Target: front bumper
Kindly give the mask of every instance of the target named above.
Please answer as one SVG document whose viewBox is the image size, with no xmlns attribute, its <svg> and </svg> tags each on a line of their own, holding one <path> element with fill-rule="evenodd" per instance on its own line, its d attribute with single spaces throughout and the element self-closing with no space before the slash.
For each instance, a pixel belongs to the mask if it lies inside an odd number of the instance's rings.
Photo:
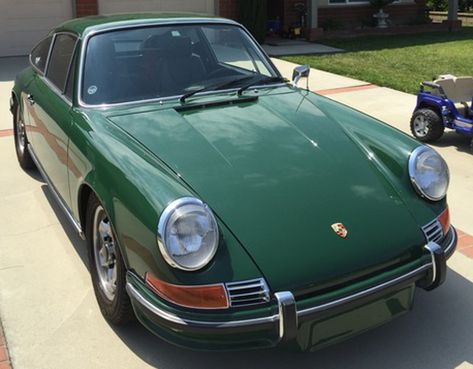
<svg viewBox="0 0 473 369">
<path fill-rule="evenodd" d="M 241 349 L 271 347 L 281 344 L 298 342 L 300 347 L 310 350 L 324 346 L 388 321 L 401 313 L 409 310 L 415 285 L 429 291 L 442 284 L 445 280 L 447 270 L 446 261 L 454 252 L 457 241 L 456 231 L 452 226 L 448 234 L 446 245 L 441 246 L 432 242 L 425 246 L 426 252 L 430 257 L 428 262 L 388 280 L 357 292 L 320 304 L 307 306 L 298 302 L 290 291 L 282 291 L 274 293 L 275 303 L 254 316 L 236 313 L 231 316 L 214 314 L 210 316 L 204 314 L 192 315 L 179 312 L 168 308 L 165 304 L 158 305 L 154 302 L 152 294 L 134 274 L 128 273 L 127 290 L 138 318 L 151 331 L 166 340 L 178 345 L 195 349 Z M 340 334 L 336 337 L 325 336 L 315 344 L 304 344 L 308 336 L 313 337 L 318 323 L 323 322 L 320 326 L 330 329 L 337 325 L 343 324 L 343 320 L 360 320 L 365 315 L 370 321 L 364 325 L 357 322 L 356 328 L 351 329 L 350 334 Z M 369 316 L 374 310 L 379 317 L 374 320 Z M 389 310 L 388 314 L 378 314 L 380 309 Z M 393 304 L 399 307 L 392 309 Z"/>
</svg>

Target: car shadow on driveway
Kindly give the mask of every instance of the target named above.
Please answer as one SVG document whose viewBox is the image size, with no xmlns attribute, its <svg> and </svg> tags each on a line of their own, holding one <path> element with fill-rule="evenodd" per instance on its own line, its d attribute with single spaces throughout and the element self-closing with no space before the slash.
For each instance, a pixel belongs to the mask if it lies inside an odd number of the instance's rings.
<svg viewBox="0 0 473 369">
<path fill-rule="evenodd" d="M 41 188 L 49 204 L 53 210 L 58 220 L 65 232 L 70 242 L 74 248 L 76 252 L 87 269 L 89 270 L 88 255 L 85 241 L 81 239 L 76 230 L 67 218 L 64 212 L 60 207 L 53 195 L 48 185 L 45 183 L 41 187 Z M 38 171 L 32 171 L 32 173 L 27 173 L 33 177 L 33 173 L 37 173 L 39 177 L 38 181 L 45 182 L 41 176 Z"/>
<path fill-rule="evenodd" d="M 442 287 L 435 291 L 428 293 L 418 289 L 416 295 L 413 311 L 386 325 L 339 344 L 314 353 L 302 353 L 279 349 L 237 352 L 199 352 L 178 348 L 154 336 L 138 323 L 123 327 L 114 327 L 115 332 L 132 351 L 148 364 L 161 369 L 182 368 L 191 367 L 195 369 L 222 368 L 260 368 L 264 367 L 279 368 L 311 368 L 316 367 L 325 368 L 377 368 L 384 367 L 394 369 L 418 368 L 441 369 L 455 368 L 464 362 L 473 363 L 473 352 L 471 344 L 473 340 L 473 318 L 471 313 L 473 306 L 473 284 L 449 268 L 448 280 Z"/>
<path fill-rule="evenodd" d="M 436 147 L 455 147 L 457 151 L 469 154 L 472 154 L 470 147 L 471 138 L 461 134 L 459 134 L 454 131 L 448 130 L 444 134 L 439 140 L 431 144 L 431 146 Z"/>
</svg>

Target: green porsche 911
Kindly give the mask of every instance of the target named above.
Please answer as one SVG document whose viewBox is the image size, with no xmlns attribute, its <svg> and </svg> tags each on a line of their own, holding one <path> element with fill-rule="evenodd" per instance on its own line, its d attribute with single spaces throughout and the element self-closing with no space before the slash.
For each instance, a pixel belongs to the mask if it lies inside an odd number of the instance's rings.
<svg viewBox="0 0 473 369">
<path fill-rule="evenodd" d="M 93 287 L 102 313 L 112 324 L 124 324 L 135 317 L 153 333 L 175 344 L 196 349 L 241 349 L 291 345 L 310 352 L 387 322 L 410 310 L 416 286 L 430 291 L 446 280 L 446 261 L 456 247 L 457 235 L 450 222 L 446 196 L 450 175 L 445 161 L 432 149 L 370 117 L 299 87 L 299 79 L 309 76 L 308 66 L 296 67 L 293 82 L 286 81 L 246 29 L 232 20 L 185 14 L 153 13 L 89 17 L 72 20 L 57 27 L 31 51 L 30 65 L 17 76 L 11 98 L 17 156 L 22 168 L 38 168 L 70 221 L 87 243 Z"/>
</svg>

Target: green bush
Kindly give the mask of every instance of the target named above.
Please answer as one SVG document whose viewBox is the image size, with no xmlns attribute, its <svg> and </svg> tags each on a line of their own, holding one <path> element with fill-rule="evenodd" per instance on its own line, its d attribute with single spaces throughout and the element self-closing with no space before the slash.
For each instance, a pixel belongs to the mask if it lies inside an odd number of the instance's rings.
<svg viewBox="0 0 473 369">
<path fill-rule="evenodd" d="M 429 10 L 438 11 L 448 11 L 448 0 L 427 0 L 426 5 Z M 473 0 L 459 0 L 459 11 L 462 12 L 470 12 L 473 7 Z"/>
<path fill-rule="evenodd" d="M 267 0 L 238 0 L 237 4 L 238 14 L 238 20 L 251 32 L 258 42 L 262 43 L 264 40 L 266 35 L 267 13 Z"/>
<path fill-rule="evenodd" d="M 423 25 L 432 23 L 432 19 L 426 14 L 422 14 L 411 18 L 407 21 L 407 25 Z"/>
<path fill-rule="evenodd" d="M 448 8 L 448 0 L 427 0 L 426 3 L 427 8 L 431 10 L 438 11 L 446 11 Z"/>
<path fill-rule="evenodd" d="M 388 5 L 394 2 L 394 0 L 370 0 L 369 2 L 374 8 L 378 10 L 382 9 Z"/>
<path fill-rule="evenodd" d="M 333 31 L 340 30 L 344 28 L 344 26 L 342 22 L 334 18 L 326 18 L 320 23 L 320 27 L 325 31 Z"/>
</svg>

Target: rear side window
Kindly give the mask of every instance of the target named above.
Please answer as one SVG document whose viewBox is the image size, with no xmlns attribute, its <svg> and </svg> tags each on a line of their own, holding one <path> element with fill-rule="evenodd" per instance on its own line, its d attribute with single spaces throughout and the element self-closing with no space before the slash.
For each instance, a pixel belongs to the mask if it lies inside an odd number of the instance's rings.
<svg viewBox="0 0 473 369">
<path fill-rule="evenodd" d="M 52 39 L 52 35 L 43 40 L 32 50 L 30 60 L 32 65 L 43 73 L 45 69 L 48 55 Z"/>
<path fill-rule="evenodd" d="M 63 91 L 65 86 L 66 81 L 76 42 L 76 37 L 68 34 L 58 34 L 56 37 L 51 54 L 46 76 L 59 90 Z"/>
</svg>

